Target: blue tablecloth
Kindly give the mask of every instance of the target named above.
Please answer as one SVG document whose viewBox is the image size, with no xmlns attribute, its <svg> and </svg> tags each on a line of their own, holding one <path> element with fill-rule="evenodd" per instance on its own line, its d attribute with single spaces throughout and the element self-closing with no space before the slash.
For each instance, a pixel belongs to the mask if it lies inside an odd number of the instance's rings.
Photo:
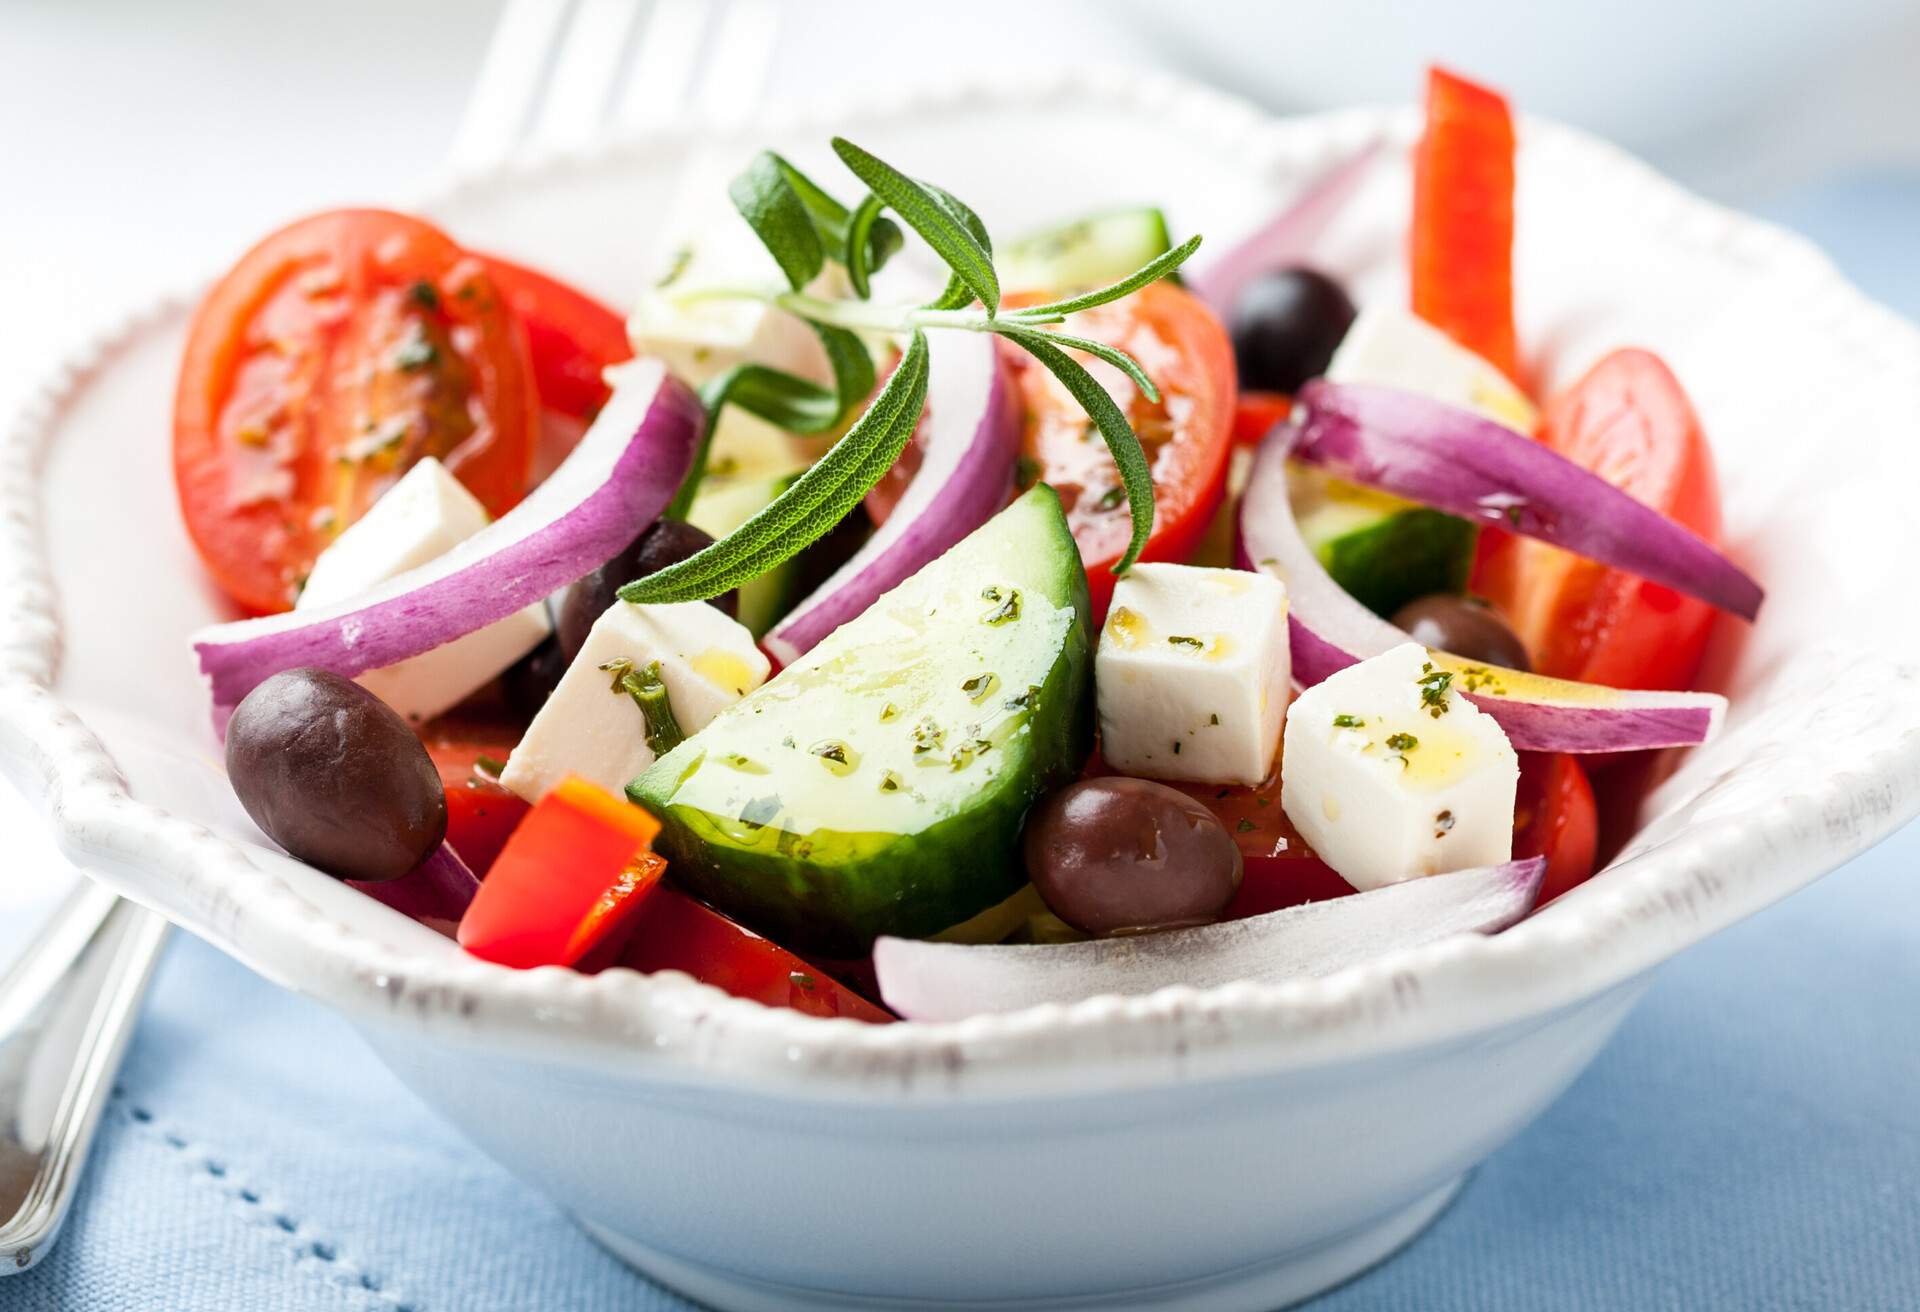
<svg viewBox="0 0 1920 1312">
<path fill-rule="evenodd" d="M 1316 1312 L 1374 1309 L 1467 1310 L 1836 1309 L 1895 1312 L 1920 1310 L 1920 1019 L 1920 827 L 1913 827 L 1810 890 L 1675 960 L 1589 1072 L 1535 1125 L 1491 1159 L 1432 1230 L 1400 1257 L 1315 1303 Z M 110 1108 L 74 1215 L 58 1247 L 31 1273 L 0 1280 L 0 1312 L 245 1312 L 293 1308 L 436 1312 L 687 1308 L 688 1304 L 617 1265 L 546 1204 L 435 1119 L 332 1014 L 262 982 L 198 942 L 181 938 L 170 951 Z M 1910 244 L 1920 225 L 1920 179 L 1876 179 L 1825 187 L 1775 211 L 1818 237 L 1861 283 L 1909 313 L 1920 314 L 1920 267 Z"/>
</svg>

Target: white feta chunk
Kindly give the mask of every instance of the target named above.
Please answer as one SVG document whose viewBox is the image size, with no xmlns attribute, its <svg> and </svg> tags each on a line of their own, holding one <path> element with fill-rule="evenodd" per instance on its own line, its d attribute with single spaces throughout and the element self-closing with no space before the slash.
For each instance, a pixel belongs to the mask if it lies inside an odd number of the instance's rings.
<svg viewBox="0 0 1920 1312">
<path fill-rule="evenodd" d="M 1121 773 L 1172 780 L 1254 784 L 1266 777 L 1274 759 L 1287 702 L 1291 674 L 1286 591 L 1281 581 L 1261 573 L 1160 563 L 1137 564 L 1119 580 L 1097 648 L 1095 672 L 1102 756 Z"/>
<path fill-rule="evenodd" d="M 503 785 L 530 802 L 536 802 L 570 773 L 618 794 L 656 759 L 646 740 L 646 723 L 639 705 L 615 684 L 622 670 L 640 671 L 657 661 L 675 722 L 688 737 L 769 677 L 770 664 L 746 628 L 705 602 L 640 605 L 617 601 L 595 622 L 582 648 L 508 760 L 500 778 Z"/>
<path fill-rule="evenodd" d="M 1363 891 L 1422 876 L 1505 862 L 1511 857 L 1519 760 L 1498 723 L 1452 689 L 1450 676 L 1433 666 L 1425 649 L 1410 642 L 1341 671 L 1297 695 L 1288 714 L 1283 755 L 1282 808 L 1314 852 L 1350 884 Z"/>
<path fill-rule="evenodd" d="M 1538 417 L 1532 404 L 1497 367 L 1454 341 L 1437 328 L 1407 311 L 1375 306 L 1361 310 L 1336 351 L 1325 373 L 1329 382 L 1380 385 L 1423 394 L 1531 435 Z"/>
<path fill-rule="evenodd" d="M 489 518 L 478 500 L 433 457 L 422 458 L 318 556 L 294 609 L 309 609 L 346 601 L 396 576 L 434 560 L 485 527 Z M 456 705 L 540 643 L 552 629 L 545 603 L 535 603 L 493 624 L 396 665 L 364 673 L 357 681 L 411 721 L 426 720 Z"/>
</svg>

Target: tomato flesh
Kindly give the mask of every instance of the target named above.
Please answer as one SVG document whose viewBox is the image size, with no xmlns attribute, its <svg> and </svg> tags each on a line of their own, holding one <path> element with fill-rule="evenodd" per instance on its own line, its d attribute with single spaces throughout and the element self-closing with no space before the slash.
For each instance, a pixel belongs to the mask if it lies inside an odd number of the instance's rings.
<svg viewBox="0 0 1920 1312">
<path fill-rule="evenodd" d="M 457 941 L 473 955 L 507 966 L 573 965 L 609 939 L 657 887 L 666 863 L 648 849 L 660 826 L 646 811 L 571 775 L 534 806 L 507 841 L 461 921 Z"/>
<path fill-rule="evenodd" d="M 494 255 L 479 256 L 507 305 L 514 311 L 525 329 L 533 378 L 542 407 L 584 423 L 592 420 L 611 392 L 602 375 L 608 367 L 634 358 L 623 317 L 593 297 L 544 273 Z"/>
<path fill-rule="evenodd" d="M 1515 816 L 1514 859 L 1543 856 L 1548 862 L 1536 905 L 1544 905 L 1594 874 L 1598 837 L 1598 816 L 1595 796 L 1583 768 L 1574 757 L 1564 754 L 1523 752 Z"/>
<path fill-rule="evenodd" d="M 498 783 L 498 771 L 524 732 L 524 723 L 501 707 L 470 704 L 420 726 L 418 732 L 440 775 L 445 792 L 448 816 L 447 842 L 477 876 L 485 877 L 508 839 L 530 809 L 527 802 Z"/>
<path fill-rule="evenodd" d="M 1502 608 L 1531 652 L 1535 669 L 1551 676 L 1626 688 L 1681 689 L 1691 686 L 1716 617 L 1712 606 L 1666 587 L 1531 540 L 1515 540 L 1478 570 L 1475 587 Z M 1674 375 L 1656 355 L 1640 349 L 1622 349 L 1605 356 L 1587 375 L 1551 401 L 1542 414 L 1540 441 L 1711 542 L 1720 537 L 1719 495 L 1711 452 L 1692 406 Z"/>
<path fill-rule="evenodd" d="M 190 324 L 174 405 L 174 466 L 177 490 L 189 534 L 216 580 L 245 609 L 263 613 L 289 609 L 315 556 L 405 471 L 425 455 L 439 457 L 494 515 L 503 514 L 525 493 L 538 414 L 524 334 L 483 266 L 428 223 L 386 211 L 342 210 L 315 216 L 283 228 L 250 251 L 209 292 Z"/>
<path fill-rule="evenodd" d="M 1425 131 L 1415 150 L 1410 260 L 1413 312 L 1518 382 L 1519 372 L 1512 288 L 1514 216 L 1515 136 L 1510 109 L 1498 94 L 1437 67 L 1429 71 Z"/>
<path fill-rule="evenodd" d="M 1082 359 L 1127 415 L 1148 456 L 1154 486 L 1155 522 L 1141 559 L 1184 561 L 1198 545 L 1223 495 L 1235 417 L 1237 378 L 1230 340 L 1223 326 L 1199 300 L 1176 286 L 1155 282 L 1123 300 L 1073 315 L 1061 331 L 1102 341 L 1130 353 L 1163 394 L 1151 403 L 1121 371 L 1096 360 Z M 1093 423 L 1058 380 L 1027 353 L 1010 347 L 1007 352 L 1026 407 L 1024 450 L 1042 480 L 1058 491 L 1088 574 L 1095 624 L 1103 618 L 1116 580 L 1112 571 L 1131 539 L 1132 523 L 1118 469 Z"/>
<path fill-rule="evenodd" d="M 1285 393 L 1264 391 L 1242 390 L 1239 394 L 1233 422 L 1233 440 L 1237 445 L 1256 446 L 1278 425 L 1290 417 L 1293 405 L 1293 399 Z"/>
<path fill-rule="evenodd" d="M 872 1023 L 887 1023 L 895 1018 L 793 954 L 674 888 L 662 887 L 648 899 L 619 958 L 619 964 L 648 973 L 666 970 L 680 971 L 732 995 L 816 1016 L 849 1018 Z"/>
</svg>

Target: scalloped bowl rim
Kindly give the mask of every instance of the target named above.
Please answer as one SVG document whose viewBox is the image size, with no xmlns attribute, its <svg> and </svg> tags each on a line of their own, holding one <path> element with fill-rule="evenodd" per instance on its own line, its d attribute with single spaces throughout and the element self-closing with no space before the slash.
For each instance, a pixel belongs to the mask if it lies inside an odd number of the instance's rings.
<svg viewBox="0 0 1920 1312">
<path fill-rule="evenodd" d="M 175 295 L 141 309 L 70 356 L 24 404 L 0 447 L 0 609 L 0 765 L 43 803 L 63 851 L 120 892 L 147 902 L 272 979 L 311 995 L 362 1024 L 409 1028 L 425 1037 L 680 1084 L 737 1086 L 802 1099 L 1003 1097 L 1152 1085 L 1328 1064 L 1412 1049 L 1556 1013 L 1639 976 L 1685 946 L 1775 901 L 1879 840 L 1920 809 L 1920 718 L 1888 729 L 1850 770 L 1833 772 L 1763 816 L 1687 827 L 1560 903 L 1496 937 L 1467 936 L 1385 956 L 1324 978 L 1108 997 L 950 1023 L 877 1026 L 812 1018 L 729 997 L 677 973 L 514 971 L 471 959 L 437 961 L 393 947 L 340 921 L 228 840 L 184 817 L 134 799 L 100 739 L 52 692 L 61 638 L 40 528 L 38 477 L 45 443 L 67 405 L 120 348 L 192 303 Z M 1234 142 L 1254 168 L 1310 171 L 1374 138 L 1411 139 L 1410 109 L 1363 109 L 1281 120 L 1208 88 L 1132 69 L 1086 69 L 1045 80 L 965 77 L 897 96 L 846 98 L 772 110 L 763 121 L 786 129 L 829 125 L 846 116 L 949 111 L 988 99 L 1000 107 L 1034 107 L 1065 95 L 1160 113 Z M 1744 259 L 1816 289 L 1870 366 L 1910 368 L 1920 359 L 1920 331 L 1859 293 L 1804 239 L 1694 197 L 1615 148 L 1560 125 L 1527 119 L 1523 131 L 1528 151 L 1568 153 L 1658 210 L 1688 240 L 1738 247 Z M 455 200 L 468 189 L 510 185 L 700 135 L 703 124 L 687 121 L 585 151 L 524 158 L 480 174 L 449 177 L 421 207 Z M 1765 854 L 1765 875 L 1732 882 L 1715 873 Z"/>
</svg>

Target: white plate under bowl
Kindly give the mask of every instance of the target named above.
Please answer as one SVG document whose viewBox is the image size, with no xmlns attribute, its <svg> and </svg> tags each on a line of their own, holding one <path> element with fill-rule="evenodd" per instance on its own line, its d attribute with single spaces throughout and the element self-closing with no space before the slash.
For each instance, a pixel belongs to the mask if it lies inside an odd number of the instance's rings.
<svg viewBox="0 0 1920 1312">
<path fill-rule="evenodd" d="M 1391 1251 L 1439 1210 L 1464 1173 L 1516 1132 L 1581 1072 L 1666 957 L 1811 881 L 1891 831 L 1920 808 L 1920 672 L 1899 660 L 1920 646 L 1910 575 L 1920 547 L 1910 500 L 1920 480 L 1920 334 L 1855 292 L 1804 242 L 1690 198 L 1610 148 L 1546 123 L 1522 128 L 1517 265 L 1522 335 L 1541 390 L 1565 383 L 1607 347 L 1637 342 L 1662 352 L 1691 391 L 1719 455 L 1731 552 L 1770 589 L 1759 625 L 1723 624 L 1709 673 L 1734 704 L 1720 740 L 1689 755 L 1645 804 L 1644 829 L 1607 872 L 1505 935 L 1444 942 L 1318 980 L 1102 1000 L 950 1025 L 867 1027 L 760 1008 L 679 977 L 496 969 L 263 845 L 226 788 L 185 638 L 222 611 L 177 522 L 166 447 L 183 304 L 156 307 L 51 383 L 0 452 L 0 759 L 44 804 L 74 861 L 271 977 L 341 1010 L 418 1094 L 630 1260 L 699 1298 L 728 1307 L 1180 1305 L 1266 1309 L 1325 1287 Z M 1164 203 L 1176 228 L 1229 242 L 1322 170 L 1370 140 L 1412 141 L 1412 112 L 1361 112 L 1280 123 L 1202 89 L 1135 74 L 1074 74 L 1040 86 L 962 85 L 780 117 L 711 148 L 736 161 L 764 141 L 839 179 L 823 140 L 837 130 L 963 195 L 1001 232 L 1106 204 Z M 664 199 L 697 139 L 690 130 L 466 180 L 426 204 L 464 240 L 551 267 L 620 304 L 640 287 Z M 1317 257 L 1365 298 L 1403 303 L 1407 167 L 1393 150 Z"/>
</svg>

